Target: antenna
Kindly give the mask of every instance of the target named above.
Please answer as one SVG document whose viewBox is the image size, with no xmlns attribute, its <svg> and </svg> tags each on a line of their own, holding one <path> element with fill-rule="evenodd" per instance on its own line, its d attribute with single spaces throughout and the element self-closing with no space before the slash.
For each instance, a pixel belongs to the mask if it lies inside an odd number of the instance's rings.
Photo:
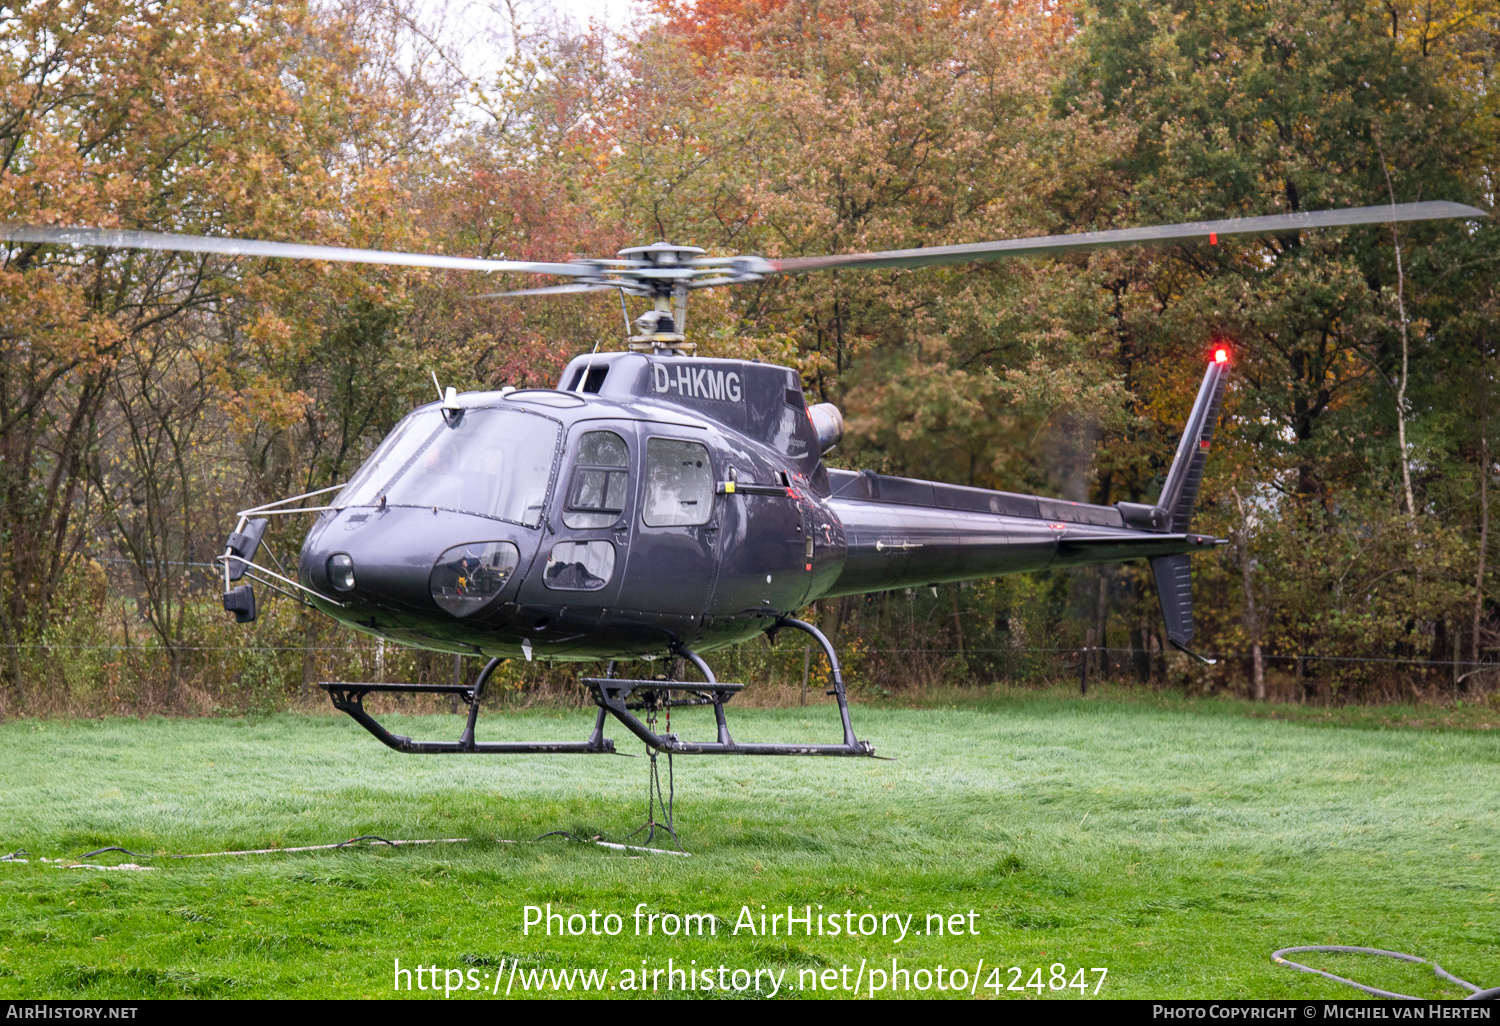
<svg viewBox="0 0 1500 1026">
<path fill-rule="evenodd" d="M 461 415 L 463 409 L 457 401 L 457 389 L 451 385 L 445 391 L 438 381 L 435 371 L 431 371 L 432 378 L 438 393 L 439 400 L 442 404 L 443 418 L 451 423 L 456 423 L 456 419 L 449 415 Z"/>
<path fill-rule="evenodd" d="M 593 357 L 597 355 L 602 339 L 596 339 L 595 345 L 589 356 L 589 360 L 584 369 L 582 374 L 578 376 L 578 385 L 574 392 L 581 393 L 585 391 L 588 382 L 588 378 L 592 370 L 592 363 Z M 621 296 L 623 308 L 623 291 Z"/>
</svg>

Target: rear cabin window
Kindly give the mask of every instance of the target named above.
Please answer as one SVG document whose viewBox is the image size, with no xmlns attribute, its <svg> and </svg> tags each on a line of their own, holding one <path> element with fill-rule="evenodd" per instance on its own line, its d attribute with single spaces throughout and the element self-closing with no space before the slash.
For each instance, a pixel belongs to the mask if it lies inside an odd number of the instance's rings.
<svg viewBox="0 0 1500 1026">
<path fill-rule="evenodd" d="M 643 521 L 647 526 L 688 526 L 706 523 L 711 517 L 714 490 L 711 465 L 707 449 L 699 443 L 663 438 L 650 438 L 646 443 L 646 482 Z"/>
<path fill-rule="evenodd" d="M 629 487 L 629 452 L 623 439 L 612 431 L 593 431 L 581 435 L 563 519 L 564 525 L 574 529 L 603 528 L 615 524 L 624 509 Z"/>
</svg>

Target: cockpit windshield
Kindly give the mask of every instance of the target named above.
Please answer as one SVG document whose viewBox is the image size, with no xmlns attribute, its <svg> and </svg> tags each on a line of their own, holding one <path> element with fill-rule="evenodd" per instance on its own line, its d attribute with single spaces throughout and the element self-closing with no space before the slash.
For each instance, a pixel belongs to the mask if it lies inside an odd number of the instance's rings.
<svg viewBox="0 0 1500 1026">
<path fill-rule="evenodd" d="M 411 414 L 390 435 L 331 504 L 339 508 L 377 505 L 383 496 L 388 505 L 437 507 L 490 516 L 535 528 L 541 521 L 560 435 L 559 425 L 548 418 L 520 411 L 482 408 L 467 410 L 451 424 L 439 409 L 431 409 Z"/>
</svg>

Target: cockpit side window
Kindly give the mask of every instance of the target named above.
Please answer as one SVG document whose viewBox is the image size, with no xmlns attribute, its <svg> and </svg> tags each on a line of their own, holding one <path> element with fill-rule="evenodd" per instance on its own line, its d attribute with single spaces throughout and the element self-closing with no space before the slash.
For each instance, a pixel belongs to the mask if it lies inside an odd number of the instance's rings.
<svg viewBox="0 0 1500 1026">
<path fill-rule="evenodd" d="M 649 438 L 646 450 L 646 481 L 643 521 L 648 527 L 689 526 L 707 523 L 712 516 L 714 488 L 712 467 L 706 447 L 694 442 L 663 438 Z"/>
<path fill-rule="evenodd" d="M 575 529 L 602 528 L 612 526 L 623 512 L 629 491 L 629 451 L 624 441 L 616 432 L 600 430 L 584 433 L 580 439 L 563 519 L 565 526 Z"/>
</svg>

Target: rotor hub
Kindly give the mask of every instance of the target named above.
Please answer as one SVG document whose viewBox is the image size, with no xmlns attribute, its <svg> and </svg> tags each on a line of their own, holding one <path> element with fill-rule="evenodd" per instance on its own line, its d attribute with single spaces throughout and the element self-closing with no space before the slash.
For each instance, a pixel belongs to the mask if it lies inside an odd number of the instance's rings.
<svg viewBox="0 0 1500 1026">
<path fill-rule="evenodd" d="M 627 248 L 619 251 L 617 255 L 628 260 L 638 260 L 656 267 L 670 267 L 686 265 L 696 257 L 704 256 L 706 251 L 701 248 L 677 245 L 664 241 L 659 241 L 648 246 Z"/>
</svg>

